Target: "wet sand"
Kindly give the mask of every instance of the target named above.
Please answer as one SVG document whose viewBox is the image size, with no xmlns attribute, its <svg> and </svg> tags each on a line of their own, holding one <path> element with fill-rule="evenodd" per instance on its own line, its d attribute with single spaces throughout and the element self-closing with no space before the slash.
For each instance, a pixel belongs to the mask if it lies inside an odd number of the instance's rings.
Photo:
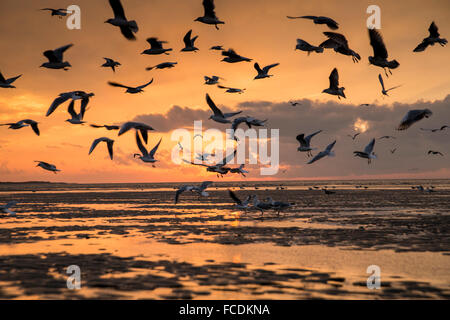
<svg viewBox="0 0 450 320">
<path fill-rule="evenodd" d="M 104 185 L 0 184 L 0 205 L 13 199 L 20 203 L 13 209 L 18 212 L 16 217 L 0 216 L 0 298 L 5 299 L 313 299 L 450 299 L 450 181 L 426 181 L 435 186 L 436 192 L 428 193 L 410 189 L 418 182 L 363 182 L 367 189 L 354 187 L 362 182 L 307 182 L 259 183 L 256 191 L 253 183 L 216 183 L 207 198 L 198 198 L 195 194 L 183 193 L 179 204 L 173 205 L 174 184 L 152 185 Z M 263 214 L 256 210 L 240 211 L 235 209 L 225 190 L 232 186 L 240 198 L 256 193 L 261 200 L 269 196 L 277 200 L 295 202 L 294 206 L 278 215 L 270 210 Z M 81 290 L 68 290 L 66 284 L 66 267 L 77 264 L 81 269 Z M 381 288 L 376 290 L 367 289 L 368 265 L 378 265 L 381 269 Z M 324 185 L 337 192 L 330 195 L 308 188 Z M 288 189 L 278 191 L 280 183 Z M 243 191 L 236 186 L 245 186 Z"/>
</svg>

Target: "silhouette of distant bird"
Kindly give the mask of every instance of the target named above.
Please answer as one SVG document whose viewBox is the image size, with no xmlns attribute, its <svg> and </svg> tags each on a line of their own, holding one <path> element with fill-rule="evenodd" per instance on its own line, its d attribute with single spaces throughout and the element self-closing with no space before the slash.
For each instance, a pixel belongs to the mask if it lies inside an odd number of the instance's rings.
<svg viewBox="0 0 450 320">
<path fill-rule="evenodd" d="M 381 74 L 379 74 L 378 78 L 380 83 L 382 87 L 382 94 L 386 96 L 389 96 L 388 93 L 390 91 L 397 88 L 401 87 L 401 85 L 395 86 L 388 89 L 385 89 L 384 82 Z"/>
<path fill-rule="evenodd" d="M 120 128 L 120 126 L 114 125 L 101 125 L 91 124 L 90 126 L 94 128 L 104 128 L 108 130 L 108 131 L 115 130 L 119 130 Z"/>
<path fill-rule="evenodd" d="M 226 57 L 222 59 L 222 61 L 230 63 L 235 63 L 244 61 L 249 62 L 253 60 L 240 55 L 236 53 L 233 49 L 230 49 L 226 51 L 222 51 L 222 55 Z"/>
<path fill-rule="evenodd" d="M 129 21 L 127 19 L 123 7 L 120 0 L 109 0 L 109 3 L 112 9 L 114 14 L 114 18 L 109 19 L 104 23 L 108 23 L 112 25 L 120 28 L 121 32 L 125 37 L 126 39 L 131 40 L 136 40 L 134 33 L 137 33 L 139 29 L 137 24 L 135 20 Z"/>
<path fill-rule="evenodd" d="M 168 42 L 157 40 L 159 39 L 155 37 L 152 37 L 145 40 L 152 46 L 148 49 L 144 50 L 141 54 L 155 55 L 164 54 L 168 55 L 167 51 L 168 52 L 174 50 L 171 48 L 166 48 L 168 49 L 163 48 L 163 44 Z"/>
<path fill-rule="evenodd" d="M 436 26 L 435 22 L 432 22 L 428 30 L 429 32 L 429 36 L 423 39 L 421 43 L 412 51 L 415 52 L 422 52 L 429 46 L 434 46 L 435 43 L 439 43 L 440 45 L 444 47 L 448 42 L 445 38 L 440 38 L 440 35 L 438 31 L 438 27 Z"/>
<path fill-rule="evenodd" d="M 337 68 L 334 68 L 331 73 L 329 77 L 329 81 L 330 83 L 329 88 L 323 90 L 322 93 L 327 93 L 331 95 L 336 95 L 340 100 L 340 97 L 346 98 L 345 93 L 344 94 L 345 87 L 339 87 L 339 76 Z"/>
<path fill-rule="evenodd" d="M 223 78 L 217 77 L 219 76 L 215 76 L 207 77 L 209 76 L 204 76 L 205 82 L 204 84 L 209 85 L 213 85 L 218 84 L 218 80 Z"/>
<path fill-rule="evenodd" d="M 220 21 L 215 12 L 215 9 L 214 0 L 203 0 L 202 5 L 203 3 L 204 12 L 204 16 L 199 17 L 194 20 L 194 21 L 198 21 L 203 23 L 206 24 L 215 25 L 216 30 L 219 30 L 218 25 L 219 24 L 223 24 L 226 22 Z"/>
<path fill-rule="evenodd" d="M 435 132 L 445 130 L 447 128 L 449 128 L 449 126 L 445 125 L 441 127 L 436 129 L 428 129 L 420 128 L 420 130 L 425 131 L 429 131 L 434 133 Z"/>
<path fill-rule="evenodd" d="M 224 89 L 228 89 L 224 92 L 231 93 L 236 93 L 240 94 L 244 93 L 245 89 L 246 90 L 245 88 L 241 89 L 239 88 L 235 88 L 219 85 L 218 84 L 218 88 Z"/>
<path fill-rule="evenodd" d="M 327 146 L 325 150 L 320 152 L 310 160 L 307 164 L 311 164 L 327 156 L 332 157 L 336 156 L 332 150 L 335 144 L 336 144 L 336 139 L 335 141 Z"/>
<path fill-rule="evenodd" d="M 437 151 L 429 150 L 427 154 L 430 155 L 430 154 L 435 155 L 439 155 L 444 156 L 441 152 Z"/>
<path fill-rule="evenodd" d="M 375 139 L 372 139 L 370 143 L 365 147 L 364 151 L 354 151 L 354 156 L 360 157 L 363 158 L 368 159 L 368 164 L 370 164 L 372 159 L 376 159 L 377 157 L 375 153 L 373 151 L 375 143 Z"/>
<path fill-rule="evenodd" d="M 56 174 L 56 173 L 62 171 L 58 169 L 57 169 L 55 165 L 42 161 L 33 161 L 38 163 L 38 165 L 36 166 L 40 167 L 45 170 L 50 171 Z"/>
<path fill-rule="evenodd" d="M 0 88 L 15 88 L 15 86 L 11 85 L 11 84 L 19 78 L 21 77 L 21 75 L 11 78 L 7 79 L 6 80 L 0 71 Z"/>
<path fill-rule="evenodd" d="M 0 126 L 9 126 L 9 129 L 17 130 L 22 128 L 30 126 L 37 136 L 41 135 L 38 127 L 38 122 L 35 121 L 30 119 L 24 119 L 26 120 L 21 120 L 15 123 L 10 123 L 0 124 Z"/>
<path fill-rule="evenodd" d="M 210 49 L 210 50 L 223 51 L 224 49 L 222 45 L 215 45 L 217 46 L 212 46 Z"/>
<path fill-rule="evenodd" d="M 149 71 L 153 69 L 160 69 L 173 68 L 178 63 L 176 62 L 165 62 L 158 64 L 154 66 L 148 67 L 147 66 L 146 70 Z"/>
<path fill-rule="evenodd" d="M 385 72 L 386 76 L 388 76 L 386 69 L 392 74 L 391 69 L 395 69 L 400 65 L 398 61 L 394 60 L 388 61 L 388 52 L 385 45 L 382 37 L 380 33 L 375 29 L 368 29 L 370 41 L 370 43 L 373 49 L 374 56 L 369 56 L 369 60 L 370 64 L 383 68 Z"/>
<path fill-rule="evenodd" d="M 351 56 L 354 63 L 360 62 L 358 61 L 361 60 L 361 56 L 349 47 L 348 42 L 344 35 L 338 33 L 330 32 L 324 32 L 324 35 L 328 37 L 329 39 L 323 42 L 319 45 L 319 47 L 326 48 L 332 48 L 336 52 L 344 55 Z"/>
<path fill-rule="evenodd" d="M 295 49 L 296 50 L 304 51 L 308 53 L 308 57 L 309 56 L 311 52 L 321 53 L 325 50 L 323 48 L 319 46 L 315 46 L 310 44 L 304 40 L 300 39 L 296 39 L 297 43 Z"/>
<path fill-rule="evenodd" d="M 391 154 L 394 154 L 397 149 L 398 148 L 393 148 L 395 149 L 390 150 Z"/>
<path fill-rule="evenodd" d="M 106 60 L 106 62 L 101 66 L 104 67 L 111 67 L 114 73 L 116 67 L 122 65 L 118 62 L 113 60 L 114 59 L 106 58 L 102 58 Z"/>
<path fill-rule="evenodd" d="M 192 30 L 189 30 L 186 34 L 183 39 L 185 46 L 181 51 L 186 52 L 200 50 L 193 45 L 198 37 L 199 36 L 192 37 L 191 39 L 192 34 Z"/>
<path fill-rule="evenodd" d="M 270 69 L 279 65 L 279 63 L 275 63 L 264 67 L 261 69 L 258 63 L 256 63 L 255 62 L 254 67 L 258 73 L 257 77 L 256 75 L 254 79 L 254 80 L 259 79 L 267 78 L 272 76 L 274 75 L 269 75 L 268 73 Z"/>
<path fill-rule="evenodd" d="M 144 90 L 142 90 L 153 82 L 153 79 L 147 83 L 137 87 L 131 87 L 127 86 L 114 82 L 109 81 L 108 84 L 112 86 L 116 87 L 127 88 L 126 93 L 134 94 L 144 92 Z"/>
<path fill-rule="evenodd" d="M 355 140 L 358 135 L 359 137 L 360 133 L 355 133 L 357 134 L 351 135 L 349 134 L 348 136 L 352 138 L 352 140 Z"/>
<path fill-rule="evenodd" d="M 420 109 L 416 110 L 411 110 L 406 114 L 397 128 L 397 130 L 404 130 L 408 129 L 411 125 L 423 119 L 424 118 L 429 118 L 432 114 L 431 110 L 427 109 Z"/>
<path fill-rule="evenodd" d="M 46 8 L 44 8 L 39 10 L 48 11 L 52 12 L 51 13 L 51 16 L 58 16 L 58 18 L 62 19 L 62 17 L 67 16 L 68 12 L 67 13 L 67 9 L 58 9 Z"/>
<path fill-rule="evenodd" d="M 331 18 L 322 16 L 300 16 L 296 17 L 292 16 L 287 16 L 287 18 L 292 19 L 308 19 L 312 20 L 315 24 L 326 24 L 329 28 L 333 30 L 337 30 L 339 28 L 339 24 Z"/>
<path fill-rule="evenodd" d="M 113 150 L 114 140 L 111 139 L 106 137 L 100 137 L 102 138 L 95 139 L 93 142 L 89 151 L 89 155 L 91 154 L 96 147 L 100 142 L 105 142 L 107 145 L 108 152 L 111 160 L 113 160 Z"/>
<path fill-rule="evenodd" d="M 43 54 L 49 61 L 42 64 L 41 67 L 43 67 L 51 69 L 63 69 L 67 71 L 71 65 L 68 61 L 63 61 L 63 55 L 66 50 L 73 46 L 73 44 L 70 44 L 53 50 L 48 50 L 43 53 Z"/>
</svg>

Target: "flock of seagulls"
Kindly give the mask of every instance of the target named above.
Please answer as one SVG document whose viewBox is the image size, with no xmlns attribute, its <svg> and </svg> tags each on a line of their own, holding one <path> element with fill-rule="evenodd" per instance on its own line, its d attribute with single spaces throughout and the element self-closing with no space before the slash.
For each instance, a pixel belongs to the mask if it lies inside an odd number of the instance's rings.
<svg viewBox="0 0 450 320">
<path fill-rule="evenodd" d="M 322 32 L 326 39 L 317 46 L 313 45 L 302 39 L 297 39 L 295 50 L 319 54 L 324 53 L 325 49 L 331 49 L 336 53 L 351 57 L 354 63 L 361 61 L 361 56 L 349 46 L 349 42 L 343 34 L 334 32 L 340 28 L 338 23 L 330 17 L 306 15 L 304 16 L 287 16 L 288 19 L 307 19 L 318 25 L 326 25 L 331 31 Z M 114 124 L 89 124 L 93 128 L 103 128 L 109 131 L 118 131 L 118 137 L 131 130 L 135 131 L 136 145 L 140 152 L 132 155 L 146 163 L 153 164 L 158 161 L 155 156 L 163 138 L 150 150 L 144 145 L 148 143 L 148 132 L 155 129 L 145 123 L 127 122 L 120 125 Z M 70 100 L 67 111 L 71 117 L 65 121 L 75 125 L 85 125 L 84 117 L 90 100 L 95 94 L 82 91 L 73 91 L 60 94 L 53 102 L 46 113 L 47 118 L 64 103 Z M 368 29 L 369 40 L 373 51 L 373 56 L 368 56 L 369 64 L 383 69 L 386 76 L 392 75 L 392 71 L 401 65 L 398 61 L 390 58 L 382 36 L 377 29 Z M 237 130 L 240 124 L 245 124 L 249 128 L 256 126 L 265 126 L 267 119 L 262 120 L 247 116 L 236 117 L 243 111 L 223 113 L 216 105 L 207 93 L 206 102 L 213 113 L 208 119 L 221 124 L 230 124 L 233 131 Z M 137 22 L 126 17 L 121 0 L 108 0 L 114 16 L 104 22 L 120 29 L 121 34 L 128 40 L 135 40 L 139 29 Z M 296 138 L 300 145 L 297 150 L 306 153 L 309 160 L 308 165 L 326 157 L 333 157 L 336 140 L 331 143 L 322 151 L 313 156 L 312 151 L 318 149 L 311 146 L 311 139 L 323 130 L 319 130 L 309 135 L 299 134 Z M 242 201 L 230 189 L 229 194 L 238 208 L 245 209 L 252 203 L 254 207 L 261 211 L 273 208 L 279 212 L 292 204 L 271 200 L 261 201 L 254 195 Z M 183 159 L 188 164 L 205 167 L 208 172 L 216 173 L 218 177 L 231 173 L 239 174 L 245 177 L 246 172 L 243 165 L 233 168 L 226 165 L 235 157 L 236 150 L 231 154 L 226 156 L 221 162 L 213 164 L 197 163 Z M 49 62 L 42 63 L 41 68 L 68 70 L 73 66 L 63 56 L 74 44 L 70 44 L 51 50 L 47 50 L 43 54 Z M 198 17 L 194 21 L 213 26 L 218 30 L 225 22 L 220 20 L 215 11 L 214 0 L 203 0 L 203 16 Z M 433 21 L 428 29 L 429 35 L 412 51 L 421 52 L 437 43 L 444 47 L 448 41 L 440 36 L 437 25 Z M 432 111 L 428 109 L 408 111 L 396 129 L 405 131 L 415 123 L 432 115 Z M 233 49 L 226 49 L 221 45 L 213 45 L 210 50 L 221 51 L 222 61 L 229 64 L 254 61 L 254 60 L 239 54 Z M 169 55 L 173 48 L 164 47 L 168 42 L 160 40 L 156 37 L 150 37 L 145 40 L 151 45 L 140 54 L 149 55 Z M 329 77 L 329 87 L 321 92 L 346 99 L 345 87 L 340 86 L 338 69 L 334 67 Z M 36 135 L 40 135 L 38 123 L 30 118 L 15 122 L 0 124 L 14 130 L 30 127 Z M 217 75 L 204 76 L 204 85 L 215 85 L 229 93 L 243 94 L 246 89 L 235 88 L 221 85 L 218 80 L 225 80 Z M 178 190 L 175 197 L 176 204 L 181 194 L 186 191 L 196 192 L 201 196 L 207 196 L 206 190 L 213 182 L 207 181 L 199 186 L 184 185 Z M 253 65 L 257 73 L 253 80 L 265 79 L 274 76 L 268 73 L 280 63 L 274 63 L 262 67 L 256 61 Z M 194 36 L 191 28 L 183 38 L 184 46 L 180 52 L 195 52 L 199 50 L 195 45 L 198 35 Z M 369 164 L 377 157 L 374 152 L 375 138 L 361 151 L 353 151 L 356 157 L 367 159 Z M 153 77 L 149 82 L 135 87 L 109 81 L 110 86 L 126 89 L 125 93 L 133 94 L 142 93 L 144 89 L 153 83 Z M 92 142 L 89 152 L 90 155 L 100 143 L 106 144 L 109 157 L 113 160 L 114 140 L 106 137 L 100 137 Z M 21 75 L 7 79 L 0 72 L 0 88 L 16 88 L 13 84 Z M 111 68 L 114 73 L 121 63 L 111 58 L 104 57 L 105 62 L 100 67 Z M 146 70 L 174 68 L 177 62 L 165 62 L 145 68 Z M 56 173 L 60 171 L 55 165 L 42 161 L 36 161 L 38 167 Z M 52 16 L 64 17 L 69 13 L 64 9 L 44 8 L 40 10 L 51 12 Z M 384 96 L 401 85 L 386 88 L 382 75 L 379 73 L 378 79 L 381 85 L 381 92 Z M 12 202 L 0 207 L 1 212 L 11 213 L 9 208 L 16 204 Z M 420 130 L 435 132 L 444 130 L 449 127 L 445 125 L 437 129 L 422 129 Z M 427 154 L 444 156 L 438 151 L 430 150 Z M 212 155 L 197 155 L 203 161 Z M 79 112 L 75 111 L 75 103 L 80 100 Z M 391 136 L 384 136 L 378 139 L 396 138 Z M 354 140 L 360 133 L 349 136 Z M 291 101 L 293 107 L 301 103 Z M 233 133 L 232 139 L 239 140 Z M 396 148 L 390 151 L 394 153 Z"/>
</svg>

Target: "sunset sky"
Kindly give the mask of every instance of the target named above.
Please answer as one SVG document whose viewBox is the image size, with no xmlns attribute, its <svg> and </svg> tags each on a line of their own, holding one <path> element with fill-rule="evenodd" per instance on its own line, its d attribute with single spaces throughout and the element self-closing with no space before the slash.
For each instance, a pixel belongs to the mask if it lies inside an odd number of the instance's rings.
<svg viewBox="0 0 450 320">
<path fill-rule="evenodd" d="M 436 45 L 419 54 L 411 52 L 428 34 L 429 23 L 435 21 L 443 38 L 450 39 L 450 2 L 441 0 L 393 1 L 325 0 L 313 1 L 215 0 L 217 16 L 226 23 L 219 28 L 193 21 L 203 14 L 202 0 L 122 0 L 127 18 L 138 22 L 137 41 L 127 41 L 117 28 L 103 22 L 114 16 L 107 0 L 85 1 L 37 0 L 2 0 L 0 4 L 1 72 L 7 78 L 23 74 L 15 83 L 16 89 L 0 89 L 0 123 L 31 119 L 38 121 L 42 134 L 38 137 L 28 127 L 17 131 L 0 126 L 0 181 L 123 182 L 145 182 L 217 180 L 216 176 L 202 168 L 173 164 L 170 158 L 171 150 L 178 143 L 170 139 L 172 130 L 193 127 L 193 120 L 203 120 L 204 127 L 224 130 L 230 127 L 207 120 L 211 113 L 205 101 L 207 92 L 222 110 L 244 110 L 243 114 L 269 120 L 267 128 L 280 129 L 280 173 L 270 177 L 260 176 L 258 166 L 249 166 L 248 180 L 264 179 L 391 178 L 450 178 L 450 130 L 433 133 L 425 132 L 419 128 L 436 128 L 450 124 L 450 81 L 449 48 Z M 157 129 L 150 134 L 149 148 L 164 138 L 156 157 L 160 161 L 155 168 L 132 157 L 138 151 L 132 132 L 116 137 L 118 132 L 68 124 L 67 104 L 62 105 L 48 118 L 44 114 L 59 93 L 80 90 L 94 93 L 84 120 L 96 124 L 118 124 L 128 121 L 142 121 Z M 381 7 L 381 30 L 390 56 L 401 64 L 385 82 L 387 87 L 402 85 L 387 98 L 382 97 L 378 76 L 382 69 L 368 65 L 368 56 L 373 54 L 366 29 L 367 7 L 373 3 Z M 341 25 L 337 32 L 345 34 L 351 48 L 361 55 L 360 63 L 354 64 L 351 58 L 327 50 L 322 54 L 294 51 L 297 37 L 317 46 L 325 40 L 324 31 L 331 31 L 324 25 L 316 25 L 307 19 L 289 20 L 286 15 L 321 15 L 331 17 Z M 335 155 L 308 166 L 306 154 L 297 152 L 296 134 L 308 134 L 320 129 L 325 130 L 313 139 L 313 145 L 321 151 L 335 139 Z M 63 56 L 73 67 L 68 71 L 38 68 L 46 59 L 41 53 L 71 43 L 75 44 Z M 81 30 L 68 30 L 65 19 L 54 17 L 39 8 L 65 8 L 73 3 L 81 7 Z M 403 133 L 394 129 L 409 109 L 428 108 L 433 111 L 433 116 L 414 125 Z M 393 134 L 398 139 L 377 141 L 375 147 L 378 158 L 369 167 L 366 160 L 353 157 L 353 151 L 363 149 L 371 139 Z M 320 92 L 329 86 L 328 77 L 333 67 L 338 67 L 341 86 L 345 86 L 346 101 Z M 222 45 L 252 59 L 251 63 L 224 64 L 220 52 L 209 50 L 212 45 Z M 169 55 L 148 56 L 139 54 L 148 48 L 147 37 L 157 37 L 168 42 L 165 46 L 174 50 Z M 92 155 L 87 156 L 92 140 L 103 136 L 115 139 L 115 160 L 110 161 L 104 145 L 99 145 Z M 205 75 L 221 76 L 223 85 L 246 89 L 245 94 L 229 94 L 216 87 L 203 85 Z M 123 89 L 110 87 L 106 82 L 113 81 L 133 86 L 144 84 L 153 78 L 154 82 L 140 94 L 125 94 Z M 253 61 L 263 66 L 278 62 L 279 66 L 271 70 L 272 78 L 254 81 Z M 197 36 L 198 52 L 180 52 L 184 45 L 182 39 L 189 29 Z M 34 159 L 54 163 L 62 171 L 56 175 L 36 167 Z M 101 68 L 105 56 L 122 63 L 115 74 L 108 68 Z M 145 68 L 163 62 L 178 62 L 174 69 L 145 71 Z M 445 156 L 427 156 L 429 149 L 441 151 Z M 354 141 L 346 135 L 366 130 Z M 302 105 L 291 107 L 289 100 L 301 101 Z M 225 179 L 242 180 L 236 175 L 229 175 Z M 375 104 L 369 107 L 358 107 L 363 103 Z M 397 147 L 395 155 L 388 151 Z"/>
</svg>

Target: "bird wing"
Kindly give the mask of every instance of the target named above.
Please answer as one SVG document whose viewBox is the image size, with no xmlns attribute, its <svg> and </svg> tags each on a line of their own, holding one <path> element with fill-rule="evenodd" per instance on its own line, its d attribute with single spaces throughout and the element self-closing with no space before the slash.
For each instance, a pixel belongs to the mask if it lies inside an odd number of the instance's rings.
<svg viewBox="0 0 450 320">
<path fill-rule="evenodd" d="M 0 82 L 1 82 L 5 83 L 6 81 L 6 80 L 0 71 Z"/>
<path fill-rule="evenodd" d="M 328 39 L 324 41 L 319 45 L 319 47 L 324 48 L 335 48 L 339 47 L 340 44 L 336 41 L 332 39 Z"/>
<path fill-rule="evenodd" d="M 263 73 L 263 71 L 260 67 L 258 63 L 256 63 L 255 62 L 254 67 L 258 73 L 259 74 Z"/>
<path fill-rule="evenodd" d="M 327 153 L 331 152 L 331 151 L 336 143 L 336 139 L 335 141 L 327 146 L 325 150 Z"/>
<path fill-rule="evenodd" d="M 89 155 L 91 154 L 96 147 L 100 142 L 105 141 L 106 138 L 102 138 L 104 137 L 96 139 L 95 139 L 92 144 L 89 151 Z"/>
<path fill-rule="evenodd" d="M 430 37 L 434 38 L 438 38 L 440 35 L 438 31 L 438 27 L 436 25 L 434 21 L 433 21 L 430 26 L 428 30 L 430 34 Z"/>
<path fill-rule="evenodd" d="M 373 152 L 374 145 L 375 143 L 375 139 L 372 139 L 370 143 L 365 147 L 364 152 L 369 155 Z"/>
<path fill-rule="evenodd" d="M 224 116 L 220 109 L 218 108 L 210 97 L 209 94 L 206 94 L 206 101 L 211 110 L 213 111 L 214 115 L 224 117 Z"/>
<path fill-rule="evenodd" d="M 338 33 L 332 32 L 324 32 L 324 35 L 328 37 L 328 38 L 333 40 L 342 46 L 349 48 L 348 47 L 348 42 L 344 35 Z"/>
<path fill-rule="evenodd" d="M 236 195 L 232 190 L 228 189 L 229 196 L 234 200 L 232 201 L 235 201 L 238 205 L 242 205 L 242 202 Z"/>
<path fill-rule="evenodd" d="M 78 117 L 78 114 L 75 112 L 74 107 L 75 100 L 72 100 L 68 107 L 68 110 L 67 110 L 70 115 L 71 115 L 72 119 L 74 119 Z"/>
<path fill-rule="evenodd" d="M 156 146 L 151 150 L 149 154 L 151 158 L 152 157 L 153 158 L 162 140 L 162 138 L 161 138 Z"/>
<path fill-rule="evenodd" d="M 136 40 L 136 38 L 132 30 L 129 26 L 121 26 L 120 29 L 122 34 L 126 39 L 131 40 Z"/>
<path fill-rule="evenodd" d="M 114 140 L 108 139 L 106 140 L 109 156 L 110 154 L 110 159 L 113 160 L 113 150 Z"/>
<path fill-rule="evenodd" d="M 323 151 L 319 153 L 310 160 L 307 164 L 311 164 L 321 159 L 326 156 L 326 152 L 323 152 Z"/>
<path fill-rule="evenodd" d="M 192 44 L 191 38 L 192 30 L 189 30 L 186 34 L 183 39 L 183 41 L 186 47 L 188 47 L 192 46 L 193 42 Z"/>
<path fill-rule="evenodd" d="M 158 38 L 152 37 L 146 40 L 150 45 L 152 50 L 153 49 L 162 49 L 162 44 L 163 42 L 158 40 Z"/>
<path fill-rule="evenodd" d="M 126 19 L 123 7 L 120 0 L 109 0 L 110 5 L 113 11 L 115 18 L 121 18 L 126 20 Z"/>
<path fill-rule="evenodd" d="M 329 77 L 330 87 L 330 88 L 334 89 L 338 89 L 339 83 L 339 76 L 337 68 L 334 68 Z"/>
<path fill-rule="evenodd" d="M 235 112 L 227 113 L 223 114 L 225 118 L 230 118 L 237 115 L 242 113 L 242 111 L 238 111 L 240 112 Z"/>
<path fill-rule="evenodd" d="M 69 44 L 61 47 L 54 50 L 53 51 L 54 55 L 57 59 L 58 61 L 62 61 L 63 59 L 63 55 L 66 50 L 73 46 L 73 44 Z"/>
<path fill-rule="evenodd" d="M 119 87 L 129 89 L 134 89 L 134 88 L 120 84 L 115 82 L 109 81 L 108 84 L 114 87 Z"/>
<path fill-rule="evenodd" d="M 86 97 L 81 100 L 80 112 L 81 116 L 81 121 L 84 117 L 84 115 L 87 109 L 87 106 L 89 102 L 89 96 Z"/>
<path fill-rule="evenodd" d="M 309 146 L 310 141 L 312 138 L 313 137 L 318 134 L 322 132 L 322 130 L 320 130 L 318 131 L 313 133 L 309 135 L 305 138 L 305 140 Z"/>
<path fill-rule="evenodd" d="M 69 99 L 70 99 L 71 95 L 71 93 L 66 93 L 62 94 L 53 101 L 53 102 L 49 108 L 46 115 L 47 116 L 51 115 L 56 109 L 57 107 Z"/>
<path fill-rule="evenodd" d="M 335 30 L 339 28 L 338 26 L 339 24 L 334 20 L 328 17 L 318 17 L 316 20 L 326 24 L 329 28 Z"/>
<path fill-rule="evenodd" d="M 206 181 L 202 182 L 202 183 L 199 188 L 202 190 L 204 190 L 209 187 L 209 186 L 213 184 L 213 182 L 211 181 Z"/>
<path fill-rule="evenodd" d="M 279 65 L 279 63 L 275 63 L 264 67 L 262 71 L 265 73 L 267 73 L 270 69 Z"/>
<path fill-rule="evenodd" d="M 137 130 L 135 134 L 136 136 L 136 142 L 138 147 L 140 151 L 144 157 L 148 155 L 148 153 L 139 136 L 139 134 Z"/>
<path fill-rule="evenodd" d="M 214 2 L 213 0 L 203 0 L 202 5 L 203 3 L 204 11 L 204 16 L 212 17 L 217 19 L 215 11 L 215 7 Z"/>
<path fill-rule="evenodd" d="M 380 73 L 378 77 L 380 83 L 382 87 L 382 90 L 385 91 L 385 88 L 383 79 Z"/>
<path fill-rule="evenodd" d="M 400 87 L 403 85 L 397 85 L 399 86 L 395 86 L 388 89 L 385 91 L 387 92 Z"/>
<path fill-rule="evenodd" d="M 23 75 L 20 75 L 12 78 L 10 78 L 6 80 L 5 81 L 3 77 L 3 81 L 7 83 L 7 84 L 11 84 L 12 83 L 16 80 L 22 76 Z M 1 80 L 0 78 L 0 82 L 2 82 Z"/>
<path fill-rule="evenodd" d="M 135 128 L 136 123 L 134 122 L 127 122 L 123 124 L 122 125 L 119 131 L 118 136 L 122 135 L 123 134 L 130 130 L 130 129 Z"/>
<path fill-rule="evenodd" d="M 179 196 L 185 191 L 186 191 L 188 186 L 184 186 L 182 187 L 176 191 L 174 203 L 177 204 L 178 200 L 179 200 Z"/>
<path fill-rule="evenodd" d="M 373 49 L 374 55 L 375 57 L 379 57 L 385 59 L 389 58 L 388 57 L 388 53 L 382 37 L 380 33 L 375 29 L 368 29 L 370 39 L 370 43 Z"/>
<path fill-rule="evenodd" d="M 152 78 L 149 82 L 143 85 L 136 87 L 142 89 L 146 87 L 152 83 L 154 79 Z"/>
<path fill-rule="evenodd" d="M 423 52 L 429 45 L 429 43 L 425 41 L 423 41 L 412 51 L 417 52 Z"/>
<path fill-rule="evenodd" d="M 40 133 L 38 126 L 38 123 L 36 121 L 27 119 L 25 120 L 23 120 L 23 122 L 30 125 L 32 129 L 36 134 L 37 135 L 38 135 L 39 137 Z"/>
<path fill-rule="evenodd" d="M 222 51 L 222 55 L 225 56 L 232 58 L 240 58 L 240 54 L 239 56 L 233 49 L 230 49 L 226 51 Z"/>
<path fill-rule="evenodd" d="M 300 144 L 302 146 L 307 146 L 307 143 L 304 137 L 304 134 L 300 134 L 298 135 L 297 135 L 296 139 Z"/>
<path fill-rule="evenodd" d="M 48 50 L 43 53 L 43 54 L 49 61 L 49 62 L 53 63 L 60 62 L 56 56 L 53 50 Z"/>
<path fill-rule="evenodd" d="M 222 161 L 217 164 L 219 165 L 225 165 L 232 160 L 235 156 L 237 152 L 237 150 L 234 150 L 234 152 L 224 157 Z"/>
</svg>

